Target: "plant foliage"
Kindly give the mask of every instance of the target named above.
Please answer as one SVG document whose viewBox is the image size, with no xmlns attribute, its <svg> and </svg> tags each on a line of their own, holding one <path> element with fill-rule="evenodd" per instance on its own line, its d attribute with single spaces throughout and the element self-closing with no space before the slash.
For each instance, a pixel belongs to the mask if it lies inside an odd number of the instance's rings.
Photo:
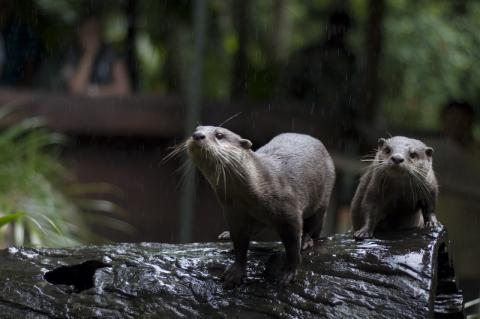
<svg viewBox="0 0 480 319">
<path fill-rule="evenodd" d="M 87 224 L 88 215 L 85 211 L 95 211 L 93 222 L 106 223 L 120 230 L 129 230 L 129 226 L 112 213 L 119 212 L 119 208 L 109 201 L 101 200 L 83 199 L 79 201 L 69 195 L 68 171 L 61 165 L 55 153 L 55 147 L 64 141 L 63 136 L 53 133 L 42 127 L 42 121 L 38 118 L 28 118 L 8 128 L 0 133 L 0 227 L 9 224 L 11 229 L 2 228 L 3 234 L 0 239 L 4 244 L 12 244 L 30 246 L 70 246 L 98 239 L 92 234 Z M 83 193 L 95 192 L 96 185 L 83 186 Z M 75 189 L 81 188 L 77 184 Z M 4 117 L 5 111 L 0 117 Z"/>
</svg>

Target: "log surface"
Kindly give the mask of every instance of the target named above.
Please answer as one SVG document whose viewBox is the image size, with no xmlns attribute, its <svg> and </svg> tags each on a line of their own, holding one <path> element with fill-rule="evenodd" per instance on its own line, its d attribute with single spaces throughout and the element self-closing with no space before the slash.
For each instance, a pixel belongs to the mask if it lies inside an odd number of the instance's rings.
<svg viewBox="0 0 480 319">
<path fill-rule="evenodd" d="M 0 318 L 278 318 L 397 318 L 462 317 L 462 296 L 457 288 L 449 254 L 445 229 L 439 228 L 431 231 L 401 232 L 359 242 L 354 241 L 349 234 L 337 235 L 318 241 L 313 249 L 303 253 L 303 262 L 295 283 L 283 288 L 265 280 L 264 272 L 273 274 L 280 264 L 283 248 L 279 243 L 252 243 L 249 255 L 248 276 L 245 284 L 233 290 L 224 290 L 220 278 L 225 266 L 232 262 L 231 243 L 203 243 L 179 245 L 149 243 L 91 246 L 63 249 L 28 249 L 12 247 L 0 252 Z"/>
</svg>

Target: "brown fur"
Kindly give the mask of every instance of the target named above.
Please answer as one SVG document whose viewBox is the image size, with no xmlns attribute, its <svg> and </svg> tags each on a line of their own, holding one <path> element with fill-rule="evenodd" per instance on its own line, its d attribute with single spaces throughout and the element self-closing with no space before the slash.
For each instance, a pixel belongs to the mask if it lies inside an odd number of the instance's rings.
<svg viewBox="0 0 480 319">
<path fill-rule="evenodd" d="M 289 133 L 279 135 L 255 152 L 251 150 L 251 142 L 224 128 L 208 126 L 202 126 L 197 128 L 194 134 L 187 142 L 187 153 L 195 165 L 209 182 L 225 211 L 232 241 L 234 245 L 235 263 L 225 271 L 224 279 L 226 288 L 241 284 L 245 272 L 247 252 L 251 236 L 263 227 L 271 227 L 277 232 L 286 249 L 286 261 L 279 282 L 286 284 L 292 280 L 301 261 L 300 252 L 302 245 L 307 248 L 313 244 L 313 240 L 319 236 L 335 178 L 333 163 L 326 149 L 320 141 L 308 135 Z"/>
<path fill-rule="evenodd" d="M 379 141 L 378 149 L 374 158 L 369 160 L 371 164 L 361 178 L 360 182 L 351 204 L 352 223 L 355 238 L 359 239 L 372 237 L 376 230 L 388 230 L 428 227 L 434 226 L 438 223 L 435 213 L 435 207 L 438 194 L 438 184 L 432 166 L 432 159 L 433 149 L 426 146 L 422 141 L 399 136 L 386 140 L 382 138 Z"/>
</svg>

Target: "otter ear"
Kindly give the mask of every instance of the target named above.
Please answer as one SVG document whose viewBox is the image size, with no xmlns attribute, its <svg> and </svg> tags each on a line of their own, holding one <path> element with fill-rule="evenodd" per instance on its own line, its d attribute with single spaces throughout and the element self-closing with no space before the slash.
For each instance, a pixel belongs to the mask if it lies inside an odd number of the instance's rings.
<svg viewBox="0 0 480 319">
<path fill-rule="evenodd" d="M 245 149 L 250 149 L 252 146 L 252 142 L 247 139 L 240 139 L 240 145 Z"/>
<path fill-rule="evenodd" d="M 386 139 L 382 138 L 379 138 L 378 141 L 378 146 L 379 148 L 383 147 L 386 142 Z"/>
<path fill-rule="evenodd" d="M 431 147 L 426 147 L 425 152 L 428 157 L 432 157 L 433 153 L 434 153 L 434 149 Z"/>
</svg>

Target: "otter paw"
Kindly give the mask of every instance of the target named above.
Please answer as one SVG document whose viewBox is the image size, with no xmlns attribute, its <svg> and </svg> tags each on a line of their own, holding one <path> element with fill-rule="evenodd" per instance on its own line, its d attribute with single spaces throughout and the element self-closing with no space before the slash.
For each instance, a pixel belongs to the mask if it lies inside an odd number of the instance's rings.
<svg viewBox="0 0 480 319">
<path fill-rule="evenodd" d="M 431 221 L 426 221 L 425 224 L 425 228 L 435 228 L 441 225 L 440 224 L 438 221 L 434 220 L 429 220 Z"/>
<path fill-rule="evenodd" d="M 362 228 L 362 229 L 357 230 L 353 235 L 354 239 L 361 240 L 373 237 L 373 232 Z"/>
<path fill-rule="evenodd" d="M 313 248 L 314 244 L 314 242 L 310 235 L 308 234 L 304 234 L 302 238 L 302 245 L 301 249 L 304 250 L 306 250 L 310 248 Z"/>
<path fill-rule="evenodd" d="M 245 273 L 244 267 L 234 263 L 234 264 L 229 267 L 225 272 L 223 276 L 224 286 L 227 289 L 231 289 L 242 284 Z"/>
<path fill-rule="evenodd" d="M 294 281 L 296 274 L 296 269 L 290 269 L 284 268 L 280 274 L 278 280 L 277 280 L 280 285 L 284 286 L 289 284 Z"/>
<path fill-rule="evenodd" d="M 222 232 L 222 233 L 218 235 L 218 239 L 221 240 L 230 240 L 231 238 L 230 233 L 229 231 L 226 231 Z"/>
</svg>

